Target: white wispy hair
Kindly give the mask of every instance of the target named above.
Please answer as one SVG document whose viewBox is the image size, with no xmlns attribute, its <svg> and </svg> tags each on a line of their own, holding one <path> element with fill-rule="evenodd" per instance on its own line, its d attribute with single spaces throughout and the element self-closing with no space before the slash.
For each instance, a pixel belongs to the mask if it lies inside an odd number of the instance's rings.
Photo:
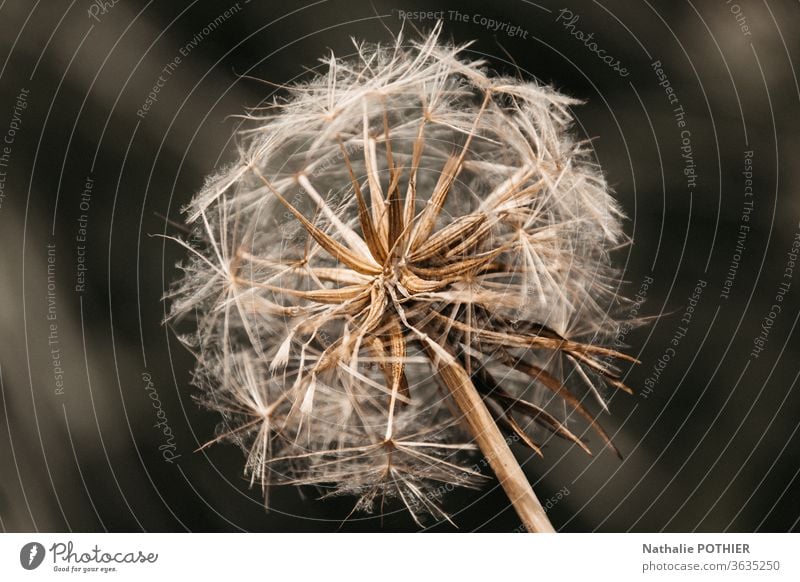
<svg viewBox="0 0 800 582">
<path fill-rule="evenodd" d="M 376 499 L 399 498 L 419 521 L 426 514 L 447 518 L 439 502 L 444 485 L 477 486 L 486 478 L 468 451 L 480 448 L 524 519 L 522 471 L 508 468 L 508 441 L 519 441 L 541 455 L 541 438 L 554 433 L 589 451 L 583 439 L 573 431 L 571 417 L 581 418 L 610 447 L 610 439 L 583 405 L 583 395 L 593 394 L 603 406 L 600 383 L 627 390 L 608 361 L 627 357 L 601 345 L 618 327 L 609 315 L 618 281 L 607 252 L 626 242 L 621 225 L 622 216 L 591 153 L 590 143 L 572 137 L 570 107 L 578 101 L 539 84 L 489 74 L 483 62 L 465 59 L 464 47 L 441 44 L 438 25 L 428 37 L 407 43 L 400 35 L 391 46 L 356 44 L 357 58 L 323 60 L 327 71 L 288 89 L 288 97 L 247 115 L 248 128 L 241 133 L 239 161 L 210 179 L 185 210 L 197 244 L 189 245 L 182 278 L 171 291 L 172 317 L 196 316 L 196 330 L 183 338 L 197 356 L 196 382 L 203 402 L 224 415 L 218 438 L 240 442 L 247 454 L 246 471 L 253 483 L 311 485 L 324 488 L 325 495 L 355 494 L 358 509 L 371 510 Z"/>
</svg>

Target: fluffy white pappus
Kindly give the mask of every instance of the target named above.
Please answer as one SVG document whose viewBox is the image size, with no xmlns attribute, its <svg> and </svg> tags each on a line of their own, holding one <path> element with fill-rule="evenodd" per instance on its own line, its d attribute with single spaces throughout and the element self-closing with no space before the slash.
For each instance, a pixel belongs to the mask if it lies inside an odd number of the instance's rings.
<svg viewBox="0 0 800 582">
<path fill-rule="evenodd" d="M 197 356 L 196 380 L 202 401 L 225 416 L 218 438 L 236 440 L 247 450 L 246 471 L 254 482 L 314 485 L 326 494 L 358 495 L 357 509 L 370 511 L 378 498 L 399 498 L 419 521 L 426 514 L 445 519 L 440 495 L 454 486 L 477 486 L 484 477 L 475 467 L 474 427 L 455 395 L 463 384 L 478 392 L 501 433 L 541 454 L 542 438 L 563 437 L 588 450 L 583 438 L 572 430 L 577 418 L 611 447 L 610 441 L 583 404 L 586 393 L 601 398 L 601 383 L 626 390 L 609 361 L 622 355 L 601 345 L 618 329 L 611 314 L 619 279 L 607 254 L 626 242 L 620 213 L 587 142 L 574 138 L 570 109 L 577 101 L 539 84 L 489 74 L 483 62 L 466 59 L 464 48 L 441 44 L 438 27 L 421 41 L 384 46 L 357 44 L 357 58 L 322 60 L 327 70 L 289 89 L 286 97 L 247 115 L 247 129 L 241 132 L 240 159 L 209 180 L 185 210 L 197 244 L 188 245 L 182 277 L 169 293 L 173 317 L 196 316 L 191 348 Z"/>
</svg>

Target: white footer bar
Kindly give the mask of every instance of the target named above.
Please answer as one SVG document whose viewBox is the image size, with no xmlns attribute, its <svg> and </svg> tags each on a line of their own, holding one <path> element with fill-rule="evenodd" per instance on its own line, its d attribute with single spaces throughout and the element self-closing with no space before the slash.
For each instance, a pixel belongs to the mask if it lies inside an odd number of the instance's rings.
<svg viewBox="0 0 800 582">
<path fill-rule="evenodd" d="M 0 580 L 165 580 L 189 576 L 185 581 L 249 579 L 286 582 L 301 581 L 347 582 L 364 580 L 386 582 L 542 580 L 576 580 L 580 578 L 621 582 L 629 580 L 800 580 L 800 534 L 570 534 L 544 535 L 496 534 L 63 534 L 0 534 Z"/>
</svg>

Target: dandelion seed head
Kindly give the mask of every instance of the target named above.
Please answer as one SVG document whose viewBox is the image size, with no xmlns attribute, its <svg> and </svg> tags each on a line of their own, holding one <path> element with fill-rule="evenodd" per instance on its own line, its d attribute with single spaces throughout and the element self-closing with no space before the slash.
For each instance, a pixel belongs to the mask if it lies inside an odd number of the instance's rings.
<svg viewBox="0 0 800 582">
<path fill-rule="evenodd" d="M 427 514 L 446 519 L 439 502 L 442 485 L 479 486 L 486 476 L 475 468 L 476 447 L 451 396 L 456 381 L 474 384 L 502 433 L 541 454 L 542 439 L 554 434 L 587 448 L 571 428 L 574 417 L 590 425 L 609 446 L 609 439 L 586 409 L 578 387 L 599 395 L 602 383 L 626 389 L 602 358 L 622 355 L 601 346 L 618 327 L 608 308 L 614 303 L 618 278 L 607 253 L 625 241 L 621 213 L 586 142 L 574 137 L 570 108 L 579 102 L 544 85 L 489 74 L 484 63 L 466 58 L 465 48 L 439 43 L 439 26 L 421 41 L 406 43 L 401 37 L 388 46 L 357 44 L 357 57 L 344 60 L 331 55 L 322 60 L 325 71 L 289 89 L 287 97 L 249 115 L 241 135 L 239 160 L 211 177 L 185 210 L 196 244 L 188 245 L 182 276 L 171 291 L 172 317 L 196 316 L 194 337 L 187 342 L 197 356 L 196 382 L 202 402 L 223 415 L 219 438 L 238 442 L 247 454 L 245 470 L 252 483 L 314 485 L 326 495 L 356 495 L 358 509 L 372 511 L 378 499 L 397 498 L 419 521 Z"/>
</svg>

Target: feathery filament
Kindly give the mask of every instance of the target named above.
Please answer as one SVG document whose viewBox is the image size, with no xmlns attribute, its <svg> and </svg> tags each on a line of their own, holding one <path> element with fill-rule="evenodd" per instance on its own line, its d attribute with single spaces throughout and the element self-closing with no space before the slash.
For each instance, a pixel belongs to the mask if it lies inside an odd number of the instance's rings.
<svg viewBox="0 0 800 582">
<path fill-rule="evenodd" d="M 617 329 L 609 313 L 618 280 L 607 253 L 625 241 L 620 212 L 586 144 L 570 135 L 572 99 L 538 84 L 489 75 L 482 62 L 465 60 L 462 48 L 439 44 L 439 26 L 424 40 L 405 46 L 401 37 L 389 47 L 358 45 L 357 60 L 326 59 L 327 72 L 292 88 L 288 99 L 247 117 L 254 127 L 242 133 L 240 160 L 210 180 L 185 211 L 203 245 L 190 248 L 183 276 L 170 293 L 173 317 L 197 314 L 196 333 L 185 339 L 197 356 L 196 380 L 204 404 L 224 415 L 218 440 L 235 440 L 246 450 L 246 473 L 267 492 L 270 484 L 316 485 L 328 495 L 357 495 L 357 509 L 372 511 L 377 500 L 398 498 L 419 522 L 426 514 L 448 519 L 439 502 L 443 485 L 478 487 L 487 477 L 475 465 L 476 448 L 486 457 L 523 518 L 537 513 L 535 497 L 507 445 L 517 441 L 541 456 L 542 439 L 554 434 L 590 451 L 573 426 L 578 418 L 612 449 L 611 440 L 584 405 L 583 394 L 592 394 L 605 407 L 598 385 L 628 390 L 608 361 L 629 358 L 599 344 Z"/>
</svg>

